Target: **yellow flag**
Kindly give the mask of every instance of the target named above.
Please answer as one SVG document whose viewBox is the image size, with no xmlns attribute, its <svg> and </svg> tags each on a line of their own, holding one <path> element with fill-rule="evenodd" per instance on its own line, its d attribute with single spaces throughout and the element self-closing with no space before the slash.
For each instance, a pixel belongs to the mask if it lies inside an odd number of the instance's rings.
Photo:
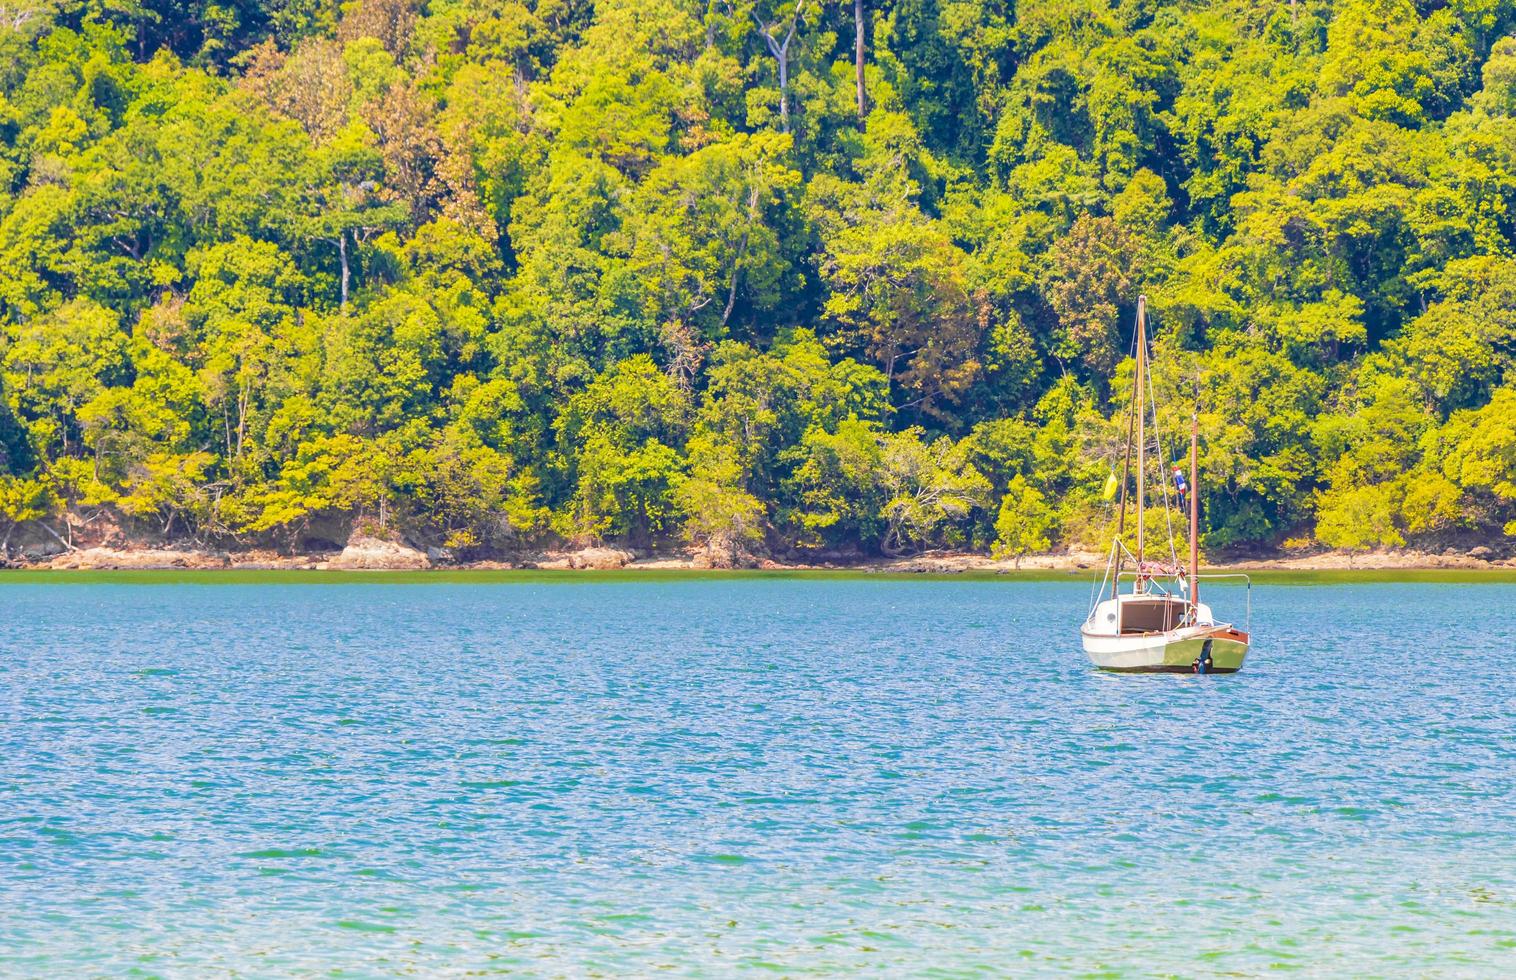
<svg viewBox="0 0 1516 980">
<path fill-rule="evenodd" d="M 1109 474 L 1103 490 L 1103 499 L 1107 501 L 1114 499 L 1119 488 L 1119 481 L 1113 469 Z"/>
</svg>

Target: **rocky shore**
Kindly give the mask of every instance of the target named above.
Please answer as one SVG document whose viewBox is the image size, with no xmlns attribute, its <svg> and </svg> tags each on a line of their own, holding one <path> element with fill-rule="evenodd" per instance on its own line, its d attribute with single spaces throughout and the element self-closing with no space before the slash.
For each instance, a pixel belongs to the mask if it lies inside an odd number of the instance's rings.
<svg viewBox="0 0 1516 980">
<path fill-rule="evenodd" d="M 705 570 L 723 568 L 784 571 L 852 570 L 891 574 L 937 574 L 1090 571 L 1103 565 L 1104 555 L 1079 551 L 1027 555 L 1017 562 L 974 553 L 934 552 L 905 557 L 885 558 L 831 553 L 796 559 L 744 559 L 734 562 L 696 550 L 649 554 L 616 547 L 529 551 L 497 560 L 461 561 L 440 549 L 423 550 L 400 541 L 355 534 L 341 550 L 288 555 L 270 550 L 218 551 L 186 546 L 94 546 L 11 560 L 10 567 L 67 570 L 237 569 L 365 571 L 447 569 L 640 570 Z M 1351 554 L 1337 551 L 1321 551 L 1217 562 L 1205 566 L 1210 570 L 1261 571 L 1516 569 L 1516 559 L 1478 546 L 1466 552 L 1432 553 L 1398 550 Z"/>
</svg>

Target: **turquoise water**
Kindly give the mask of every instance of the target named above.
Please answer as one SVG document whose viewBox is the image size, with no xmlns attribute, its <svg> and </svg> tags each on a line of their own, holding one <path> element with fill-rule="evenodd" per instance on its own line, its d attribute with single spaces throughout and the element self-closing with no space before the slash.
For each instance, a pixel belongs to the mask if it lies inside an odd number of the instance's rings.
<svg viewBox="0 0 1516 980">
<path fill-rule="evenodd" d="M 449 974 L 489 970 L 581 974 L 851 971 L 951 975 L 990 972 L 1487 974 L 1516 969 L 1516 625 L 1516 585 L 1278 585 L 1254 590 L 1255 648 L 1243 673 L 1230 677 L 1104 675 L 1087 668 L 1074 631 L 1088 601 L 1088 582 L 734 578 L 413 585 L 5 584 L 0 590 L 0 974 Z M 1242 608 L 1240 590 L 1213 590 L 1218 610 Z"/>
</svg>

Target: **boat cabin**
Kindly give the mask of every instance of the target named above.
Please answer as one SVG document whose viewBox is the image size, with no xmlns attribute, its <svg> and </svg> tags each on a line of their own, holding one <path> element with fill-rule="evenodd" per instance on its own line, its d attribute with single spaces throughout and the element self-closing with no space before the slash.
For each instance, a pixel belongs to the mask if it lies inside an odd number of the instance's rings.
<svg viewBox="0 0 1516 980">
<path fill-rule="evenodd" d="M 1160 594 L 1124 594 L 1114 599 L 1108 599 L 1099 603 L 1085 626 L 1085 631 L 1094 635 L 1114 636 L 1166 632 L 1188 624 L 1189 604 L 1183 597 Z M 1200 603 L 1197 620 L 1202 623 L 1212 622 L 1211 610 L 1206 604 Z"/>
</svg>

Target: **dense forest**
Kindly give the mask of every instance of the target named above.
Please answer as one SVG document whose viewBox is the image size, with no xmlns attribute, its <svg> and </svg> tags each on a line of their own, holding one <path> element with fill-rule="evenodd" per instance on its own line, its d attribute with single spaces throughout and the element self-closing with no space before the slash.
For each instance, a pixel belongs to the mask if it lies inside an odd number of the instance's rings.
<svg viewBox="0 0 1516 980">
<path fill-rule="evenodd" d="M 6 548 L 39 528 L 65 541 L 94 520 L 166 539 L 308 547 L 361 524 L 473 558 L 556 542 L 691 545 L 725 556 L 810 549 L 895 554 L 942 546 L 1020 553 L 1095 540 L 1108 523 L 1126 427 L 1135 297 L 1148 296 L 1163 447 L 1172 455 L 1198 400 L 1206 548 L 1214 555 L 1309 542 L 1347 548 L 1510 542 L 1516 514 L 1516 0 L 602 0 L 0 0 L 0 528 Z"/>
</svg>

